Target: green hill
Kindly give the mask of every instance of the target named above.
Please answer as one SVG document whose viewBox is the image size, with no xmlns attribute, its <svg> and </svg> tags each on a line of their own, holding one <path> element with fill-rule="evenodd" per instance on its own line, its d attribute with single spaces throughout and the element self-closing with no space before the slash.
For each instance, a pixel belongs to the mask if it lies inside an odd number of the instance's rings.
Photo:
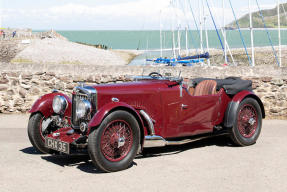
<svg viewBox="0 0 287 192">
<path fill-rule="evenodd" d="M 278 24 L 277 19 L 278 21 L 277 9 L 277 5 L 275 8 L 271 9 L 262 10 L 262 13 L 264 17 L 265 23 L 268 28 L 277 28 Z M 283 5 L 286 12 L 287 10 L 287 3 L 283 3 L 285 4 L 280 4 L 280 23 L 282 28 L 287 28 L 287 15 L 284 14 L 283 7 Z M 263 28 L 264 26 L 259 11 L 252 13 L 253 23 L 253 28 Z M 249 28 L 249 13 L 239 19 L 238 21 L 241 28 Z M 237 28 L 236 23 L 234 20 L 233 22 L 227 25 L 226 27 L 229 28 Z"/>
</svg>

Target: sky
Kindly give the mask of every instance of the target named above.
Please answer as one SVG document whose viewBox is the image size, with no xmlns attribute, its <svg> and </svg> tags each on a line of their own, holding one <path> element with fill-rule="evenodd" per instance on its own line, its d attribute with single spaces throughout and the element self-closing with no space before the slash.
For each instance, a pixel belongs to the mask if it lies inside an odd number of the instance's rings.
<svg viewBox="0 0 287 192">
<path fill-rule="evenodd" d="M 189 2 L 194 12 L 197 23 L 199 20 L 199 4 L 200 0 L 172 0 L 173 6 L 171 6 L 171 0 L 80 0 L 0 0 L 0 27 L 9 28 L 31 28 L 35 30 L 46 30 L 50 29 L 61 30 L 157 30 L 161 27 L 163 29 L 168 29 L 187 26 L 193 29 L 195 28 L 195 24 L 187 2 Z M 234 18 L 229 4 L 229 0 L 225 0 L 225 10 L 222 6 L 222 0 L 208 0 L 217 25 L 223 27 L 223 12 L 226 19 L 226 23 L 230 23 Z M 236 16 L 239 18 L 248 12 L 248 0 L 230 0 L 235 10 Z M 258 0 L 259 4 L 262 9 L 273 8 L 276 6 L 277 0 Z M 206 0 L 202 0 L 204 5 L 204 12 L 206 16 L 206 27 L 212 30 L 213 26 L 206 4 Z M 251 0 L 251 7 L 252 11 L 257 11 L 256 0 Z M 281 0 L 281 2 L 287 2 L 287 0 Z"/>
</svg>

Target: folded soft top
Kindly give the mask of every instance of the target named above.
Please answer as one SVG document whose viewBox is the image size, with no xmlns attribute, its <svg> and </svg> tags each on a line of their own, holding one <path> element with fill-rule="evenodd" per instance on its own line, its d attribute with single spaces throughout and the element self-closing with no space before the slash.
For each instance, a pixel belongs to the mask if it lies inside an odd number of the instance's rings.
<svg viewBox="0 0 287 192">
<path fill-rule="evenodd" d="M 243 80 L 239 77 L 228 77 L 224 79 L 200 78 L 191 79 L 189 85 L 192 87 L 196 87 L 196 85 L 202 81 L 207 80 L 213 80 L 217 82 L 217 86 L 216 88 L 218 92 L 221 88 L 224 88 L 225 92 L 230 95 L 234 95 L 243 90 L 253 91 L 252 90 L 252 81 L 250 80 Z"/>
</svg>

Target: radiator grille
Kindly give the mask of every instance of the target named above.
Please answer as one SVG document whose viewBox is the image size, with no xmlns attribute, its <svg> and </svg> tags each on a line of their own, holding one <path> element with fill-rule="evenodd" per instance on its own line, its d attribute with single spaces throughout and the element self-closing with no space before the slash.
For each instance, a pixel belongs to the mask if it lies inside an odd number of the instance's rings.
<svg viewBox="0 0 287 192">
<path fill-rule="evenodd" d="M 92 112 L 91 117 L 87 117 L 87 119 L 90 118 L 96 113 L 97 109 L 97 95 L 95 94 L 88 95 L 80 93 L 74 93 L 72 97 L 72 115 L 71 119 L 73 127 L 76 128 L 79 126 L 82 120 L 77 119 L 76 116 L 76 109 L 77 103 L 81 100 L 87 100 L 91 102 L 92 106 Z"/>
</svg>

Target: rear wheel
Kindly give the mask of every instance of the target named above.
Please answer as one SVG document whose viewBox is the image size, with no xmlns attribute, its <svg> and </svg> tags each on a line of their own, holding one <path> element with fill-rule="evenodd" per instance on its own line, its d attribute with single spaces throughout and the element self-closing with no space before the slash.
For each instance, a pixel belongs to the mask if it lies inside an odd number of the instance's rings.
<svg viewBox="0 0 287 192">
<path fill-rule="evenodd" d="M 131 164 L 136 155 L 139 145 L 140 131 L 139 126 L 137 121 L 133 115 L 125 111 L 115 111 L 108 115 L 103 121 L 99 127 L 90 133 L 88 140 L 88 151 L 91 158 L 95 166 L 99 169 L 106 172 L 113 172 L 122 170 L 128 168 Z"/>
<path fill-rule="evenodd" d="M 255 99 L 251 98 L 245 98 L 239 105 L 238 110 L 237 108 L 236 119 L 233 127 L 231 130 L 231 138 L 235 144 L 242 146 L 246 146 L 254 144 L 257 140 L 260 134 L 262 125 L 262 114 L 261 109 L 258 103 Z"/>
<path fill-rule="evenodd" d="M 30 141 L 34 148 L 43 153 L 53 153 L 53 151 L 45 147 L 45 138 L 44 138 L 46 135 L 44 131 L 42 129 L 42 123 L 44 119 L 44 117 L 41 113 L 38 113 L 34 114 L 30 117 L 28 125 L 28 136 Z"/>
</svg>

